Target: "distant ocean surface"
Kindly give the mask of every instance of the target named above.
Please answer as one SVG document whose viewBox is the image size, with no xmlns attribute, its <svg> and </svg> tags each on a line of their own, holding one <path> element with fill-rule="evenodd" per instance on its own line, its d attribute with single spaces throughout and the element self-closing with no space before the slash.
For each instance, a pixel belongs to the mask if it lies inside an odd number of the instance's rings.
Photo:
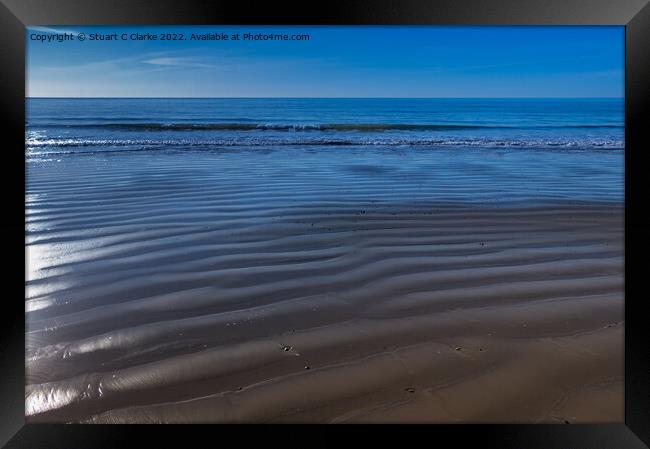
<svg viewBox="0 0 650 449">
<path fill-rule="evenodd" d="M 387 198 L 483 202 L 502 202 L 537 199 L 619 201 L 623 200 L 624 158 L 624 101 L 615 99 L 59 99 L 27 99 L 26 156 L 33 166 L 65 163 L 71 176 L 77 166 L 90 160 L 111 162 L 129 170 L 144 166 L 164 168 L 168 183 L 174 176 L 173 168 L 199 167 L 219 171 L 218 183 L 229 177 L 270 185 L 290 177 L 294 183 L 331 194 L 343 189 L 347 199 Z M 48 172 L 42 168 L 32 170 L 31 175 Z"/>
</svg>

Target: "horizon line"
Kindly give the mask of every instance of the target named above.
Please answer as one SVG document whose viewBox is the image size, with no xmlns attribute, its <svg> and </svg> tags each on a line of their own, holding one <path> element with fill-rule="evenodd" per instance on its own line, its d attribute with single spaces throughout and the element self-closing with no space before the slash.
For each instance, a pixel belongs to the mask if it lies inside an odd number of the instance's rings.
<svg viewBox="0 0 650 449">
<path fill-rule="evenodd" d="M 320 97 L 304 96 L 226 96 L 204 97 L 182 96 L 82 96 L 78 97 L 70 96 L 26 96 L 25 99 L 625 99 L 625 96 L 578 96 L 574 97 L 564 96 L 560 97 L 546 96 L 535 97 L 523 96 L 491 97 L 482 97 L 478 96 L 472 97 L 405 97 L 395 96 L 396 97 L 387 96 L 341 97 L 331 96 Z"/>
</svg>

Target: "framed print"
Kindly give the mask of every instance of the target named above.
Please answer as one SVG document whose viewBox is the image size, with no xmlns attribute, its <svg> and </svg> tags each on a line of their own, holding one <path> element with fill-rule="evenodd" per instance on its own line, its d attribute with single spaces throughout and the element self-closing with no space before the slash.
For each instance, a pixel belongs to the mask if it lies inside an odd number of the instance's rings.
<svg viewBox="0 0 650 449">
<path fill-rule="evenodd" d="M 412 432 L 501 447 L 644 447 L 648 441 L 648 352 L 642 312 L 647 240 L 644 181 L 649 63 L 647 53 L 650 8 L 643 2 L 498 2 L 463 2 L 333 3 L 315 13 L 276 3 L 259 6 L 196 2 L 82 2 L 4 1 L 2 16 L 7 201 L 4 225 L 8 294 L 3 354 L 3 441 L 10 447 L 109 447 L 133 445 L 133 437 L 160 438 L 167 444 L 186 444 L 188 431 L 213 437 L 249 425 L 260 436 L 278 437 L 293 429 L 328 439 L 344 428 L 389 438 Z M 133 424 L 199 424 L 203 426 L 137 426 Z M 373 426 L 317 426 L 325 423 Z"/>
</svg>

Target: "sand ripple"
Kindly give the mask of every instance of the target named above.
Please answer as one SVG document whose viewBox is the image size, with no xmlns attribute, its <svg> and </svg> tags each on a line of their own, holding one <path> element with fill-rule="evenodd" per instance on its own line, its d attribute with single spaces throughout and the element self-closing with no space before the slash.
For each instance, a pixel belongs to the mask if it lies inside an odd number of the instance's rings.
<svg viewBox="0 0 650 449">
<path fill-rule="evenodd" d="M 434 198 L 439 189 L 464 191 L 462 183 L 420 184 L 417 177 L 404 178 L 390 167 L 353 165 L 329 191 L 282 170 L 261 183 L 262 167 L 238 174 L 200 165 L 140 167 L 122 171 L 100 159 L 59 169 L 32 166 L 27 195 L 27 415 L 33 421 L 146 422 L 301 421 L 555 421 L 585 409 L 585 389 L 614 392 L 622 383 L 623 217 L 621 204 L 551 202 L 538 205 L 470 205 Z M 585 420 L 617 420 L 617 394 L 603 393 L 612 406 L 602 415 L 585 415 Z M 479 390 L 492 398 L 482 405 L 470 400 Z"/>
</svg>

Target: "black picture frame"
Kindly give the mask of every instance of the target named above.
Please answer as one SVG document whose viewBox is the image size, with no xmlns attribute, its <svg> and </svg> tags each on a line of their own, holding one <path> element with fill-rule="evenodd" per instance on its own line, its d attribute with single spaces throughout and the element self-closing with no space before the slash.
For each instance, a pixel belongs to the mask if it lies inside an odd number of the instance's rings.
<svg viewBox="0 0 650 449">
<path fill-rule="evenodd" d="M 644 128 L 650 125 L 650 6 L 647 0 L 614 1 L 610 0 L 448 0 L 432 2 L 421 0 L 332 1 L 313 4 L 300 4 L 278 1 L 253 4 L 249 1 L 153 0 L 0 0 L 0 48 L 1 62 L 0 103 L 6 130 L 2 136 L 3 202 L 4 208 L 0 222 L 5 259 L 2 334 L 0 356 L 0 443 L 12 448 L 72 448 L 127 447 L 148 443 L 166 447 L 198 445 L 200 440 L 212 445 L 223 444 L 225 437 L 235 437 L 238 443 L 253 436 L 295 443 L 338 443 L 342 432 L 352 428 L 387 442 L 421 441 L 456 446 L 468 443 L 507 448 L 641 448 L 650 445 L 650 348 L 643 306 L 647 299 L 643 283 L 647 275 L 650 221 L 646 211 L 648 140 Z M 109 25 L 217 24 L 289 24 L 516 25 L 625 25 L 625 69 L 625 424 L 591 425 L 442 425 L 420 426 L 299 426 L 299 434 L 284 426 L 256 426 L 249 431 L 238 426 L 101 426 L 24 424 L 24 305 L 19 298 L 24 292 L 25 159 L 24 155 L 25 91 L 25 27 L 40 25 Z"/>
</svg>

